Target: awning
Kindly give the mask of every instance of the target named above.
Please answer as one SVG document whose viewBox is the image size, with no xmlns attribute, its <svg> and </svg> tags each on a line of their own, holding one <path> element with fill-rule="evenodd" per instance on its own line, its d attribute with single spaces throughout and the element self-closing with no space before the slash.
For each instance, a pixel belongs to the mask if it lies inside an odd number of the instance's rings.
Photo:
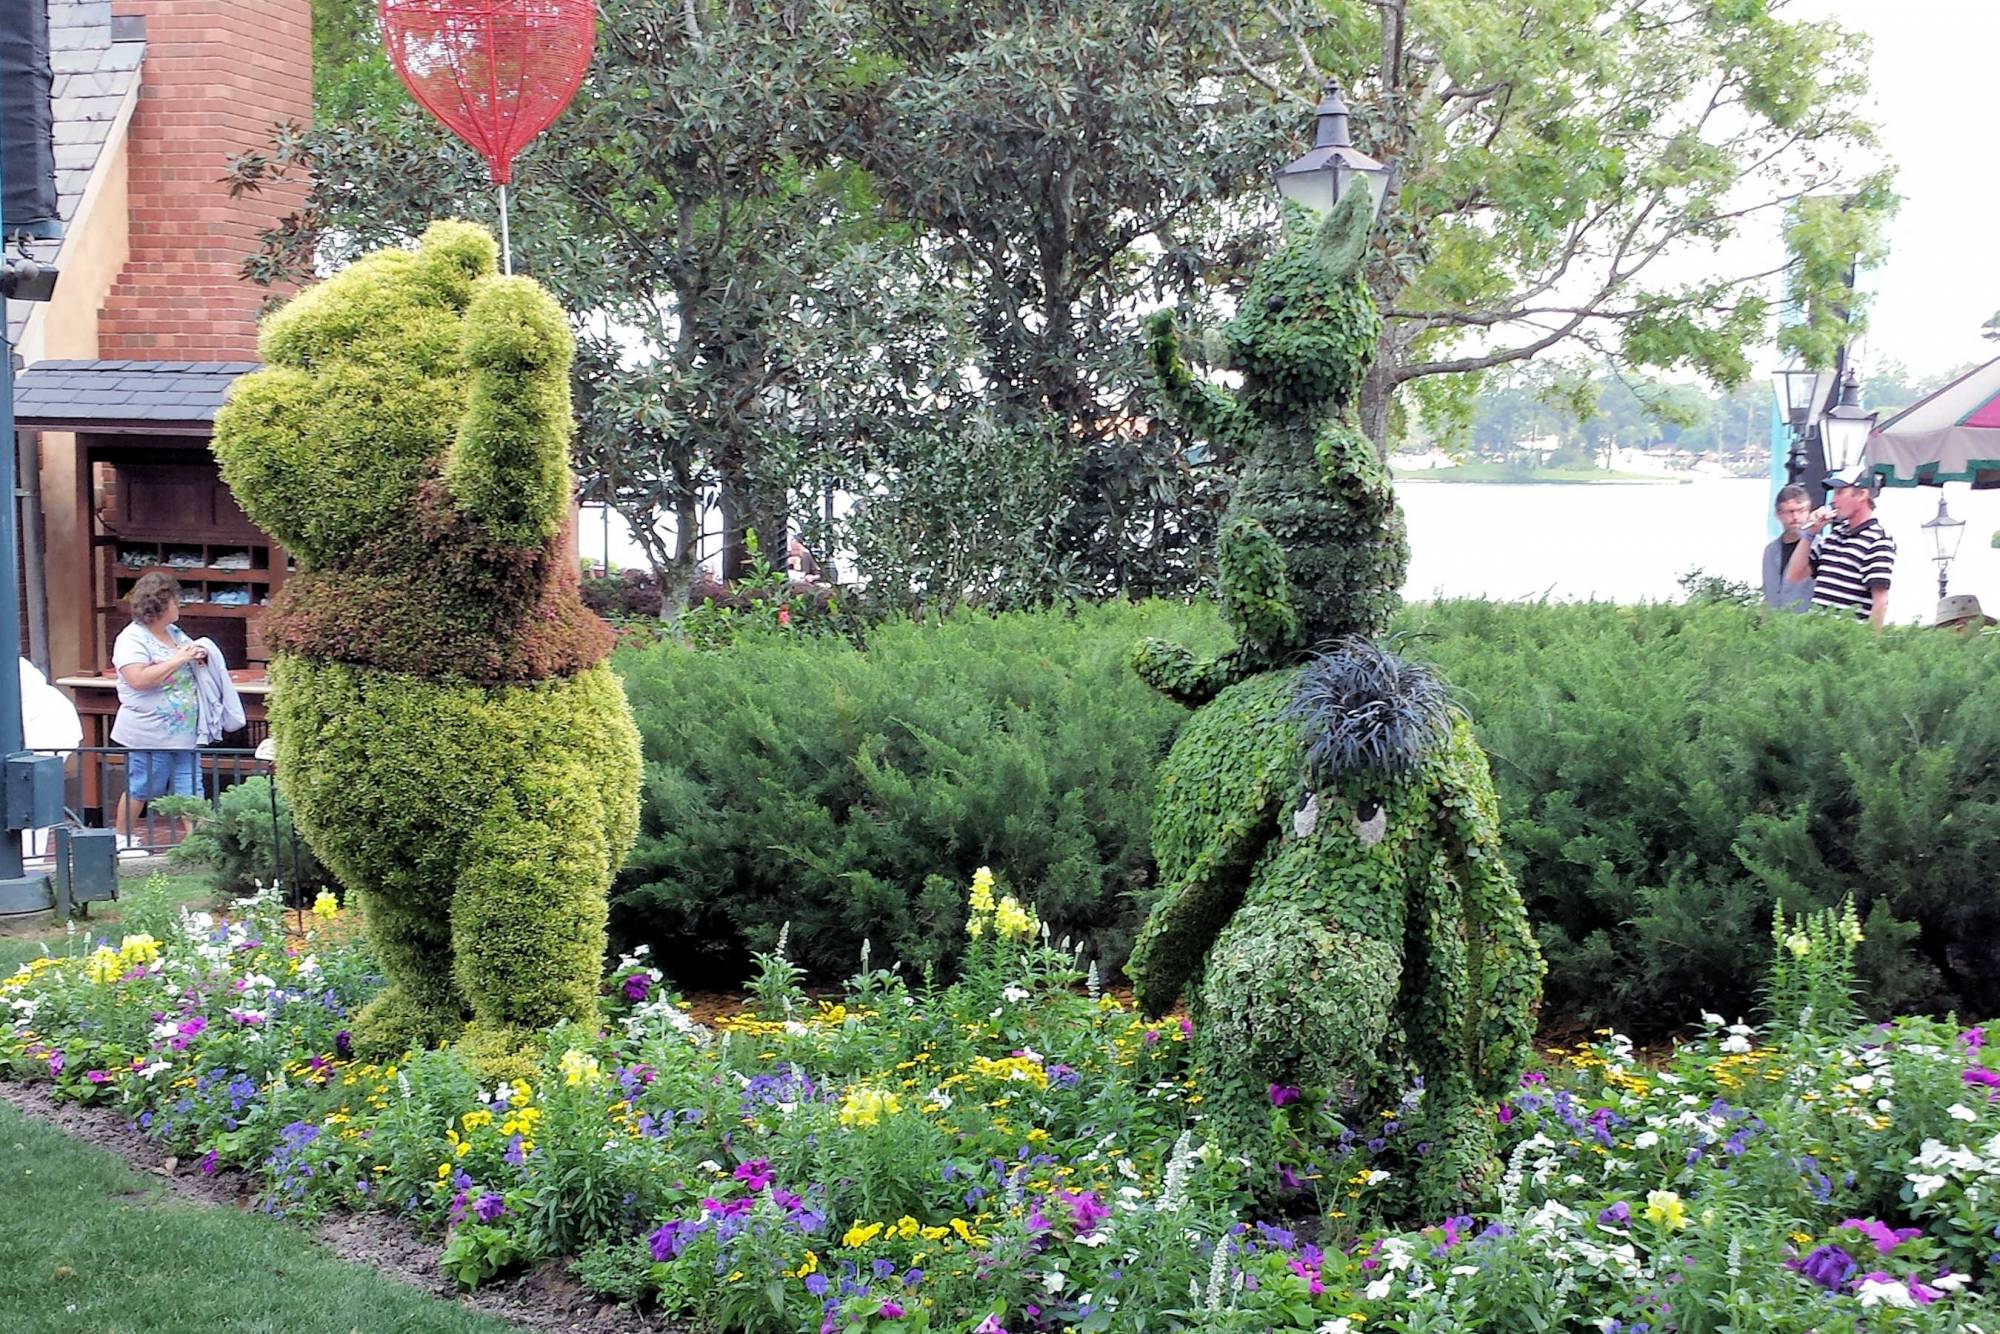
<svg viewBox="0 0 2000 1334">
<path fill-rule="evenodd" d="M 2000 489 L 2000 361 L 1999 357 L 1971 371 L 1880 424 L 1870 436 L 1864 453 L 1868 466 L 1889 485 L 1909 486 L 1967 482 L 1975 489 Z"/>
<path fill-rule="evenodd" d="M 237 377 L 261 369 L 258 362 L 221 362 L 101 360 L 50 360 L 36 363 L 17 374 L 14 384 L 15 415 L 18 429 L 107 433 L 209 436 L 216 413 Z"/>
</svg>

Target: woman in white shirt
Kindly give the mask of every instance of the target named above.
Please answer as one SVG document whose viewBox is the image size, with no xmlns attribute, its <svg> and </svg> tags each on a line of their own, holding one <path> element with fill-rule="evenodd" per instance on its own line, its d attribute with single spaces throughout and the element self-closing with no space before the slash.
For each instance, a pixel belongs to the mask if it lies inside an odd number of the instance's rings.
<svg viewBox="0 0 2000 1334">
<path fill-rule="evenodd" d="M 127 748 L 127 790 L 120 802 L 117 824 L 120 833 L 131 840 L 138 815 L 146 802 L 162 796 L 201 796 L 197 751 L 198 693 L 192 664 L 204 661 L 207 653 L 178 628 L 178 584 L 170 574 L 150 573 L 137 580 L 128 598 L 134 620 L 116 638 L 112 662 L 117 671 L 119 708 L 111 733 L 114 742 Z"/>
</svg>

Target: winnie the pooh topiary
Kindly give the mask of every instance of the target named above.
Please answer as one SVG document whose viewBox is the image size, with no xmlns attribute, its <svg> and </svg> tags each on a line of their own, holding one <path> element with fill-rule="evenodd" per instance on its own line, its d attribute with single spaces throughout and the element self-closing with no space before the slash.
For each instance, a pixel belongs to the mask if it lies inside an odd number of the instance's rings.
<svg viewBox="0 0 2000 1334">
<path fill-rule="evenodd" d="M 456 1038 L 488 1069 L 519 1068 L 545 1026 L 592 1019 L 605 939 L 606 887 L 636 832 L 640 743 L 621 689 L 606 663 L 613 636 L 582 604 L 561 541 L 571 499 L 569 369 L 573 345 L 561 308 L 531 280 L 497 276 L 494 239 L 471 223 L 438 222 L 414 251 L 377 251 L 301 294 L 265 320 L 259 341 L 266 368 L 241 379 L 217 419 L 214 448 L 237 500 L 298 562 L 264 623 L 273 650 L 271 720 L 281 781 L 308 842 L 360 901 L 389 985 L 353 1023 L 357 1050 L 382 1057 Z"/>
<path fill-rule="evenodd" d="M 1205 1116 L 1222 1145 L 1269 1169 L 1274 1089 L 1291 1086 L 1350 1106 L 1416 1072 L 1424 1090 L 1405 1141 L 1422 1146 L 1410 1161 L 1412 1215 L 1433 1218 L 1478 1201 L 1496 1169 L 1488 1104 L 1513 1084 L 1528 1056 L 1544 968 L 1518 892 L 1500 855 L 1497 803 L 1483 751 L 1437 677 L 1374 643 L 1395 608 L 1408 553 L 1392 489 L 1372 446 L 1344 417 L 1372 355 L 1378 319 L 1357 274 L 1372 216 L 1357 190 L 1318 228 L 1299 227 L 1288 247 L 1259 269 L 1226 336 L 1228 361 L 1245 375 L 1237 395 L 1195 377 L 1183 361 L 1171 321 L 1155 321 L 1151 348 L 1164 397 L 1243 469 L 1220 538 L 1221 602 L 1238 644 L 1207 662 L 1160 640 L 1140 645 L 1134 664 L 1159 689 L 1197 706 L 1161 770 L 1152 831 L 1162 890 L 1127 966 L 1143 1009 L 1157 1016 L 1187 993 Z"/>
</svg>

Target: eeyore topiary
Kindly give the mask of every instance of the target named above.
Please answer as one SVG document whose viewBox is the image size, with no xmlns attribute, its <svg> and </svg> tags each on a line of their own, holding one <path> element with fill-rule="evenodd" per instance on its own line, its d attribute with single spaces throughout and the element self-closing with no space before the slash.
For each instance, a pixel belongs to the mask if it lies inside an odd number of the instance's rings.
<svg viewBox="0 0 2000 1334">
<path fill-rule="evenodd" d="M 1378 320 L 1357 274 L 1372 217 L 1359 190 L 1315 228 L 1293 213 L 1290 245 L 1259 269 L 1225 338 L 1228 362 L 1245 376 L 1237 395 L 1197 378 L 1183 362 L 1170 320 L 1152 327 L 1154 362 L 1164 394 L 1192 427 L 1238 458 L 1242 473 L 1220 539 L 1221 602 L 1238 640 L 1232 652 L 1201 662 L 1179 646 L 1149 640 L 1136 653 L 1138 670 L 1163 691 L 1197 706 L 1161 770 L 1152 835 L 1163 888 L 1127 968 L 1145 1010 L 1158 1015 L 1187 993 L 1204 1111 L 1226 1149 L 1269 1163 L 1273 1085 L 1349 1103 L 1414 1071 L 1424 1081 L 1419 1113 L 1404 1137 L 1413 1144 L 1411 1213 L 1431 1217 L 1480 1199 L 1495 1169 L 1490 1103 L 1515 1082 L 1528 1056 L 1544 968 L 1518 893 L 1500 854 L 1497 797 L 1472 728 L 1435 675 L 1376 643 L 1395 608 L 1408 553 L 1392 489 L 1372 446 L 1344 417 L 1372 356 Z"/>
<path fill-rule="evenodd" d="M 636 830 L 640 745 L 621 687 L 605 662 L 613 642 L 607 625 L 583 608 L 561 538 L 571 503 L 569 369 L 573 343 L 561 309 L 531 280 L 498 276 L 493 238 L 471 223 L 438 222 L 415 249 L 377 251 L 301 294 L 266 320 L 259 341 L 266 368 L 242 379 L 217 419 L 214 450 L 242 508 L 298 560 L 265 622 L 273 660 L 272 724 L 281 782 L 316 853 L 359 898 L 389 985 L 355 1020 L 356 1049 L 381 1057 L 455 1038 L 487 1069 L 519 1069 L 532 1058 L 536 1031 L 565 1020 L 593 1020 L 605 939 L 606 889 Z"/>
</svg>

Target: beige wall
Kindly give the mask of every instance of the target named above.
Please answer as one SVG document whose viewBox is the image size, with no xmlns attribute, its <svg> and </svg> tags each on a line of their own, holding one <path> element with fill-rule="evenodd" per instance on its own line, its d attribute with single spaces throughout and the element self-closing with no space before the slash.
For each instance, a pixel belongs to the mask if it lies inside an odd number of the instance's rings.
<svg viewBox="0 0 2000 1334">
<path fill-rule="evenodd" d="M 93 173 L 91 184 L 67 226 L 59 255 L 60 276 L 53 300 L 33 308 L 18 351 L 26 365 L 49 359 L 95 359 L 99 357 L 98 320 L 108 293 L 130 257 L 127 137 L 120 126 L 115 131 Z"/>
</svg>

